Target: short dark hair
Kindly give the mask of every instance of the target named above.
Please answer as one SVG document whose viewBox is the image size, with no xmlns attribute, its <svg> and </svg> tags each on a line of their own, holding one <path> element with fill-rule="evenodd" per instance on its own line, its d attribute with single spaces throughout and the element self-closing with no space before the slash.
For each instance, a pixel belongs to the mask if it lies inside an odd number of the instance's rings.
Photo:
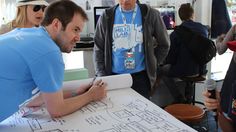
<svg viewBox="0 0 236 132">
<path fill-rule="evenodd" d="M 46 9 L 43 20 L 41 24 L 43 26 L 47 26 L 52 23 L 52 21 L 56 18 L 60 20 L 64 29 L 66 29 L 66 26 L 71 22 L 74 15 L 78 13 L 79 14 L 81 15 L 84 21 L 87 21 L 88 19 L 87 15 L 83 9 L 79 6 L 73 2 L 69 0 L 58 0 L 60 1 L 56 1 L 50 4 Z"/>
<path fill-rule="evenodd" d="M 184 20 L 189 20 L 193 15 L 194 11 L 191 5 L 189 4 L 191 3 L 184 3 L 186 4 L 182 4 L 179 9 L 178 11 L 180 19 L 183 21 Z"/>
</svg>

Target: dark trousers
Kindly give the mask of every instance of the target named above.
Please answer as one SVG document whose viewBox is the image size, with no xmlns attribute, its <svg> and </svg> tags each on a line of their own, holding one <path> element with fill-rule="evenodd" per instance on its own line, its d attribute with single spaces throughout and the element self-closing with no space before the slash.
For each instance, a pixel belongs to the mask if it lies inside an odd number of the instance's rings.
<svg viewBox="0 0 236 132">
<path fill-rule="evenodd" d="M 150 93 L 151 87 L 149 79 L 146 71 L 142 71 L 140 72 L 139 72 L 131 74 L 133 81 L 133 85 L 130 87 L 133 89 L 137 92 L 143 96 L 148 99 L 150 99 Z"/>
<path fill-rule="evenodd" d="M 194 82 L 188 81 L 184 81 L 176 82 L 174 78 L 163 76 L 162 79 L 168 89 L 174 100 L 173 103 L 193 103 L 194 99 L 193 100 L 194 92 Z M 180 88 L 180 86 L 184 87 L 184 93 L 181 92 L 179 88 Z M 177 83 L 181 83 L 185 85 L 181 85 Z"/>
</svg>

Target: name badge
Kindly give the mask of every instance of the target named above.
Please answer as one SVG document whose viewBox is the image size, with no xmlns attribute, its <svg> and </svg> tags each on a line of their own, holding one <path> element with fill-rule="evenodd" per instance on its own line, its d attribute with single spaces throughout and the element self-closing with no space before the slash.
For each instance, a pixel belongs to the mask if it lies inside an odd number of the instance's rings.
<svg viewBox="0 0 236 132">
<path fill-rule="evenodd" d="M 135 59 L 134 52 L 127 52 L 125 53 L 125 57 L 124 64 L 126 69 L 135 69 Z"/>
</svg>

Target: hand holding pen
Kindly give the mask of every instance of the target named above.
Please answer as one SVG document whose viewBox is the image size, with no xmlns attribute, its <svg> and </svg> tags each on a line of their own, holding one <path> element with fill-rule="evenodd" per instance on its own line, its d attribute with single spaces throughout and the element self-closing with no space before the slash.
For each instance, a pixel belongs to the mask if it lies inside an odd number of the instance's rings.
<svg viewBox="0 0 236 132">
<path fill-rule="evenodd" d="M 89 84 L 91 87 L 93 85 L 97 77 L 97 75 L 95 75 L 92 80 Z"/>
<path fill-rule="evenodd" d="M 87 94 L 93 98 L 91 98 L 92 100 L 90 101 L 96 101 L 101 99 L 105 97 L 106 97 L 106 85 L 107 87 L 106 83 L 104 83 L 101 79 L 97 81 L 96 82 L 97 76 L 94 76 L 94 77 L 90 82 L 89 84 L 82 86 L 80 86 L 80 88 L 74 92 L 72 92 L 72 96 L 70 97 L 72 97 L 82 94 L 86 93 Z"/>
<path fill-rule="evenodd" d="M 102 87 L 100 86 L 104 85 L 104 83 L 101 79 L 96 82 L 94 81 L 97 79 L 97 75 L 96 74 L 90 83 L 90 86 L 93 86 L 95 83 L 96 85 Z"/>
<path fill-rule="evenodd" d="M 105 97 L 106 97 L 106 88 L 107 84 L 100 79 L 101 80 L 95 81 L 96 79 L 96 77 L 94 78 L 90 84 L 92 84 L 92 85 L 88 90 L 88 94 L 90 94 L 92 98 L 92 101 L 96 101 L 100 100 Z"/>
<path fill-rule="evenodd" d="M 103 99 L 105 96 L 106 98 L 106 83 L 104 83 L 101 79 L 97 81 L 96 80 L 97 77 L 95 76 L 90 83 L 86 85 L 79 88 L 79 91 L 75 90 L 77 91 L 71 93 L 71 90 L 68 95 L 69 95 L 68 98 L 73 97 L 74 97 L 74 95 L 71 94 L 75 93 L 76 94 L 75 96 L 79 95 L 79 94 L 83 94 L 83 93 L 90 97 L 89 100 L 93 101 L 97 101 Z M 38 103 L 33 103 L 33 104 L 41 104 L 40 107 L 34 107 L 39 105 L 32 105 L 33 107 L 29 107 L 29 103 L 28 105 L 24 103 L 21 108 L 23 112 L 22 117 L 26 117 L 32 114 L 32 113 L 37 111 L 42 108 L 42 102 L 40 101 L 41 102 L 36 101 Z M 41 98 L 41 96 L 38 96 L 39 101 Z M 63 94 L 64 98 L 66 98 L 65 95 L 64 96 Z M 65 90 L 63 93 L 64 94 Z"/>
<path fill-rule="evenodd" d="M 89 90 L 92 86 L 96 84 L 96 85 L 101 86 L 104 84 L 101 80 L 96 81 L 97 77 L 96 74 L 93 79 L 92 77 L 92 79 L 89 83 L 85 85 L 82 85 L 79 87 L 80 88 L 75 91 L 71 93 L 73 94 L 68 94 L 73 96 L 71 97 L 75 96 L 82 94 L 88 91 L 89 91 Z M 68 96 L 70 97 L 72 96 Z"/>
</svg>

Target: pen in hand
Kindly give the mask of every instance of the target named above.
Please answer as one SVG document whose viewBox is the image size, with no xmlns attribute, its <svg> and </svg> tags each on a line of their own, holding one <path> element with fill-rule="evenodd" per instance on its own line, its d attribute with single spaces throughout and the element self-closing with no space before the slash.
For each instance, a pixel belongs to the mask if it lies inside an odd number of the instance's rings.
<svg viewBox="0 0 236 132">
<path fill-rule="evenodd" d="M 90 83 L 89 82 L 90 88 L 93 84 L 94 86 L 95 81 L 97 77 L 97 76 L 96 74 Z M 98 84 L 96 85 L 100 87 L 103 86 L 104 82 L 102 81 Z M 100 80 L 99 79 L 99 81 L 100 81 Z"/>
<path fill-rule="evenodd" d="M 97 77 L 97 75 L 95 75 L 91 82 L 90 81 L 89 86 L 92 86 L 94 83 Z"/>
<path fill-rule="evenodd" d="M 66 94 L 64 91 L 64 97 L 66 98 L 70 97 L 74 97 L 78 95 L 80 95 L 88 91 L 89 91 L 90 88 L 94 85 L 97 78 L 97 75 L 96 75 L 91 79 L 90 78 L 89 83 L 79 87 L 79 89 L 72 91 L 68 91 Z M 99 80 L 97 86 L 98 86 L 102 87 L 104 83 Z"/>
<path fill-rule="evenodd" d="M 97 75 L 95 75 L 92 80 L 89 84 L 88 87 L 85 91 L 86 92 L 91 88 L 95 81 L 97 77 Z"/>
</svg>

